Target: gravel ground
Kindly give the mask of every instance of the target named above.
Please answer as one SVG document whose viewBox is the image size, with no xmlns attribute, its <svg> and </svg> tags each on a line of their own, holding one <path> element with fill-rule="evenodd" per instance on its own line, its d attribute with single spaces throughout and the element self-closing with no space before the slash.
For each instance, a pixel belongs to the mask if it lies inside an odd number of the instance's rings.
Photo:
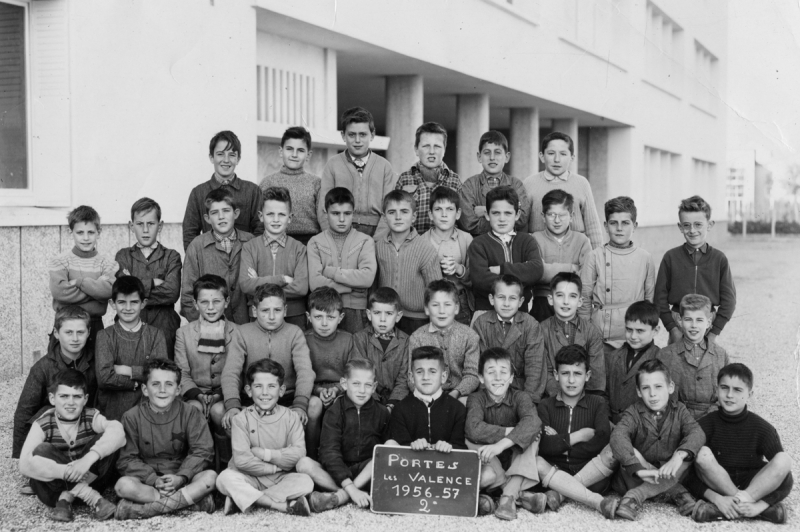
<svg viewBox="0 0 800 532">
<path fill-rule="evenodd" d="M 774 241 L 752 238 L 748 242 L 727 239 L 723 246 L 733 267 L 739 302 L 736 315 L 722 335 L 720 344 L 728 350 L 733 360 L 747 363 L 756 375 L 755 395 L 751 403 L 752 409 L 776 425 L 785 448 L 794 459 L 794 477 L 800 479 L 800 390 L 798 368 L 800 329 L 800 278 L 797 261 L 800 256 L 800 238 Z M 258 526 L 273 526 L 278 530 L 350 531 L 399 530 L 428 530 L 465 532 L 471 530 L 516 530 L 520 527 L 544 527 L 551 530 L 571 529 L 621 531 L 646 529 L 671 531 L 700 528 L 707 530 L 768 530 L 776 526 L 760 521 L 727 522 L 699 525 L 679 516 L 674 508 L 663 504 L 647 503 L 638 522 L 606 521 L 598 514 L 575 503 L 569 503 L 558 512 L 534 516 L 520 509 L 518 521 L 506 523 L 489 516 L 478 519 L 379 515 L 349 506 L 308 518 L 295 518 L 264 511 L 226 517 L 219 511 L 213 515 L 184 512 L 174 516 L 156 518 L 142 522 L 117 522 L 97 523 L 91 519 L 85 507 L 76 507 L 76 521 L 72 524 L 58 524 L 58 530 L 159 530 L 169 527 L 173 532 L 190 531 L 252 529 Z M 52 530 L 55 524 L 47 519 L 44 506 L 33 497 L 22 497 L 18 492 L 23 483 L 16 461 L 10 459 L 13 411 L 24 380 L 17 378 L 4 383 L 0 390 L 0 476 L 5 481 L 0 484 L 0 530 Z M 798 510 L 798 489 L 785 502 L 791 514 L 786 529 L 800 529 Z"/>
</svg>

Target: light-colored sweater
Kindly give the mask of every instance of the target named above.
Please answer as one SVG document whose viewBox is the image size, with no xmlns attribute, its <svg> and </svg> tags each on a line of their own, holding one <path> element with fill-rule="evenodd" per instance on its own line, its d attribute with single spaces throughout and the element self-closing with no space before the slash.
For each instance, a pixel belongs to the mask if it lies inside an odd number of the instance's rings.
<svg viewBox="0 0 800 532">
<path fill-rule="evenodd" d="M 286 238 L 285 247 L 278 246 L 274 258 L 270 248 L 265 242 L 264 237 L 257 237 L 243 244 L 238 281 L 241 291 L 247 295 L 248 306 L 255 305 L 254 295 L 259 286 L 270 283 L 282 287 L 286 296 L 287 316 L 295 316 L 302 315 L 306 310 L 306 297 L 308 293 L 308 265 L 305 246 L 291 237 Z M 251 267 L 257 274 L 258 278 L 252 278 L 247 274 Z M 284 279 L 284 275 L 291 277 L 293 281 L 287 284 Z"/>
<path fill-rule="evenodd" d="M 543 263 L 543 274 L 539 281 L 534 286 L 534 297 L 545 297 L 551 293 L 549 284 L 553 277 L 562 271 L 571 272 L 573 266 L 577 266 L 577 272 L 580 272 L 586 256 L 592 249 L 589 239 L 583 234 L 569 229 L 563 236 L 561 241 L 557 240 L 554 235 L 546 229 L 532 235 L 537 244 Z"/>
<path fill-rule="evenodd" d="M 50 290 L 53 297 L 53 307 L 56 311 L 67 305 L 77 305 L 83 308 L 93 317 L 101 317 L 106 313 L 108 300 L 111 296 L 113 283 L 119 266 L 117 262 L 110 258 L 99 254 L 96 249 L 86 253 L 76 247 L 71 250 L 55 257 L 49 261 L 48 266 L 50 281 Z M 77 281 L 73 286 L 70 281 Z"/>
<path fill-rule="evenodd" d="M 255 477 L 262 477 L 282 471 L 287 472 L 293 470 L 297 462 L 306 455 L 305 438 L 303 426 L 297 414 L 282 406 L 276 405 L 272 414 L 260 416 L 255 406 L 251 406 L 234 416 L 231 429 L 232 457 L 228 466 L 231 470 Z"/>
<path fill-rule="evenodd" d="M 269 187 L 286 187 L 289 191 L 292 204 L 292 218 L 287 230 L 289 236 L 300 235 L 313 235 L 319 233 L 320 227 L 317 218 L 317 206 L 321 184 L 320 177 L 306 172 L 303 168 L 292 170 L 283 165 L 279 172 L 266 176 L 259 185 L 262 193 Z"/>
<path fill-rule="evenodd" d="M 309 282 L 311 291 L 321 287 L 332 287 L 342 296 L 344 308 L 357 309 L 367 309 L 367 291 L 373 284 L 377 271 L 377 261 L 375 253 L 375 245 L 372 239 L 363 233 L 351 229 L 344 242 L 340 255 L 333 235 L 329 229 L 309 239 L 307 247 Z"/>
</svg>

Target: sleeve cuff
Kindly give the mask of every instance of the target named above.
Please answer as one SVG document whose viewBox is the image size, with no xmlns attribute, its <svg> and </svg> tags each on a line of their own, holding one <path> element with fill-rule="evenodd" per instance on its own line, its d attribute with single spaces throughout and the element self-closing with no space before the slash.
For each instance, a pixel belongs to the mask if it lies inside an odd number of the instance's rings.
<svg viewBox="0 0 800 532">
<path fill-rule="evenodd" d="M 685 452 L 687 456 L 684 458 L 684 462 L 690 462 L 694 461 L 695 457 L 695 453 L 693 451 L 683 448 L 681 448 L 676 451 L 681 451 Z"/>
<path fill-rule="evenodd" d="M 334 280 L 335 275 L 337 268 L 332 266 L 326 266 L 323 270 L 323 276 L 332 280 Z"/>
<path fill-rule="evenodd" d="M 639 463 L 637 459 L 636 463 L 624 466 L 625 470 L 632 476 L 636 475 L 637 472 L 645 469 L 645 467 L 640 463 Z"/>
<path fill-rule="evenodd" d="M 131 380 L 139 382 L 144 382 L 143 374 L 144 370 L 143 366 L 131 366 Z"/>
<path fill-rule="evenodd" d="M 344 489 L 350 485 L 354 484 L 352 479 L 348 478 L 342 481 L 340 485 L 341 485 L 342 489 Z"/>
<path fill-rule="evenodd" d="M 193 388 L 184 393 L 184 399 L 188 401 L 196 399 L 202 392 L 199 388 Z"/>
<path fill-rule="evenodd" d="M 225 401 L 225 408 L 226 412 L 231 409 L 236 408 L 241 409 L 241 402 L 238 398 L 236 399 L 230 399 Z"/>
<path fill-rule="evenodd" d="M 293 401 L 292 408 L 296 408 L 300 409 L 305 412 L 307 412 L 309 399 L 308 397 L 300 396 L 295 396 Z"/>
</svg>

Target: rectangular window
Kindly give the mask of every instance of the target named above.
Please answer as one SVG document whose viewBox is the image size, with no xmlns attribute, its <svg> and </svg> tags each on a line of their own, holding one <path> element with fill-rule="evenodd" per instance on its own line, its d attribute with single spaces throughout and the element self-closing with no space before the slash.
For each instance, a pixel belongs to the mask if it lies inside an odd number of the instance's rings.
<svg viewBox="0 0 800 532">
<path fill-rule="evenodd" d="M 648 2 L 646 12 L 646 40 L 645 69 L 647 81 L 679 97 L 682 74 L 682 28 L 662 10 L 652 2 Z"/>
<path fill-rule="evenodd" d="M 716 172 L 716 164 L 712 162 L 694 158 L 692 160 L 693 165 L 692 172 L 692 187 L 696 194 L 700 195 L 709 201 L 711 201 L 709 198 L 714 196 Z"/>
<path fill-rule="evenodd" d="M 28 175 L 27 108 L 27 98 L 25 34 L 26 15 L 24 6 L 0 2 L 0 189 L 27 189 L 29 185 Z"/>
<path fill-rule="evenodd" d="M 716 113 L 716 85 L 717 59 L 714 55 L 699 42 L 695 41 L 694 66 L 695 77 L 694 81 L 693 102 L 696 106 L 713 114 Z"/>
<path fill-rule="evenodd" d="M 645 145 L 644 152 L 644 200 L 643 204 L 648 206 L 648 210 L 652 209 L 652 213 L 672 213 L 677 200 L 676 195 L 679 195 L 681 178 L 680 173 L 680 158 L 678 154 Z M 668 220 L 652 220 L 657 223 L 664 223 Z"/>
</svg>

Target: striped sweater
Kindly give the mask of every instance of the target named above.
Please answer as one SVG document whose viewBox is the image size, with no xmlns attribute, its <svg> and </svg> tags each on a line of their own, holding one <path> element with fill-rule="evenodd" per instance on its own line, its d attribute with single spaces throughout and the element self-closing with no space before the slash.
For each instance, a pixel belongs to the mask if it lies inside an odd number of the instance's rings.
<svg viewBox="0 0 800 532">
<path fill-rule="evenodd" d="M 119 268 L 118 263 L 109 257 L 98 254 L 96 249 L 89 252 L 85 252 L 75 248 L 50 260 L 48 266 L 50 281 L 50 288 L 53 299 L 53 307 L 57 312 L 60 308 L 70 305 L 77 305 L 85 309 L 93 317 L 101 317 L 106 314 L 108 300 L 111 296 L 111 291 L 116 272 Z M 75 281 L 74 285 L 70 282 Z"/>
<path fill-rule="evenodd" d="M 279 172 L 264 177 L 259 186 L 263 193 L 268 187 L 285 187 L 290 191 L 292 218 L 286 233 L 291 236 L 298 235 L 313 235 L 320 232 L 320 226 L 317 220 L 317 206 L 321 184 L 321 180 L 318 176 L 308 173 L 302 168 L 294 171 L 283 165 Z"/>
</svg>

